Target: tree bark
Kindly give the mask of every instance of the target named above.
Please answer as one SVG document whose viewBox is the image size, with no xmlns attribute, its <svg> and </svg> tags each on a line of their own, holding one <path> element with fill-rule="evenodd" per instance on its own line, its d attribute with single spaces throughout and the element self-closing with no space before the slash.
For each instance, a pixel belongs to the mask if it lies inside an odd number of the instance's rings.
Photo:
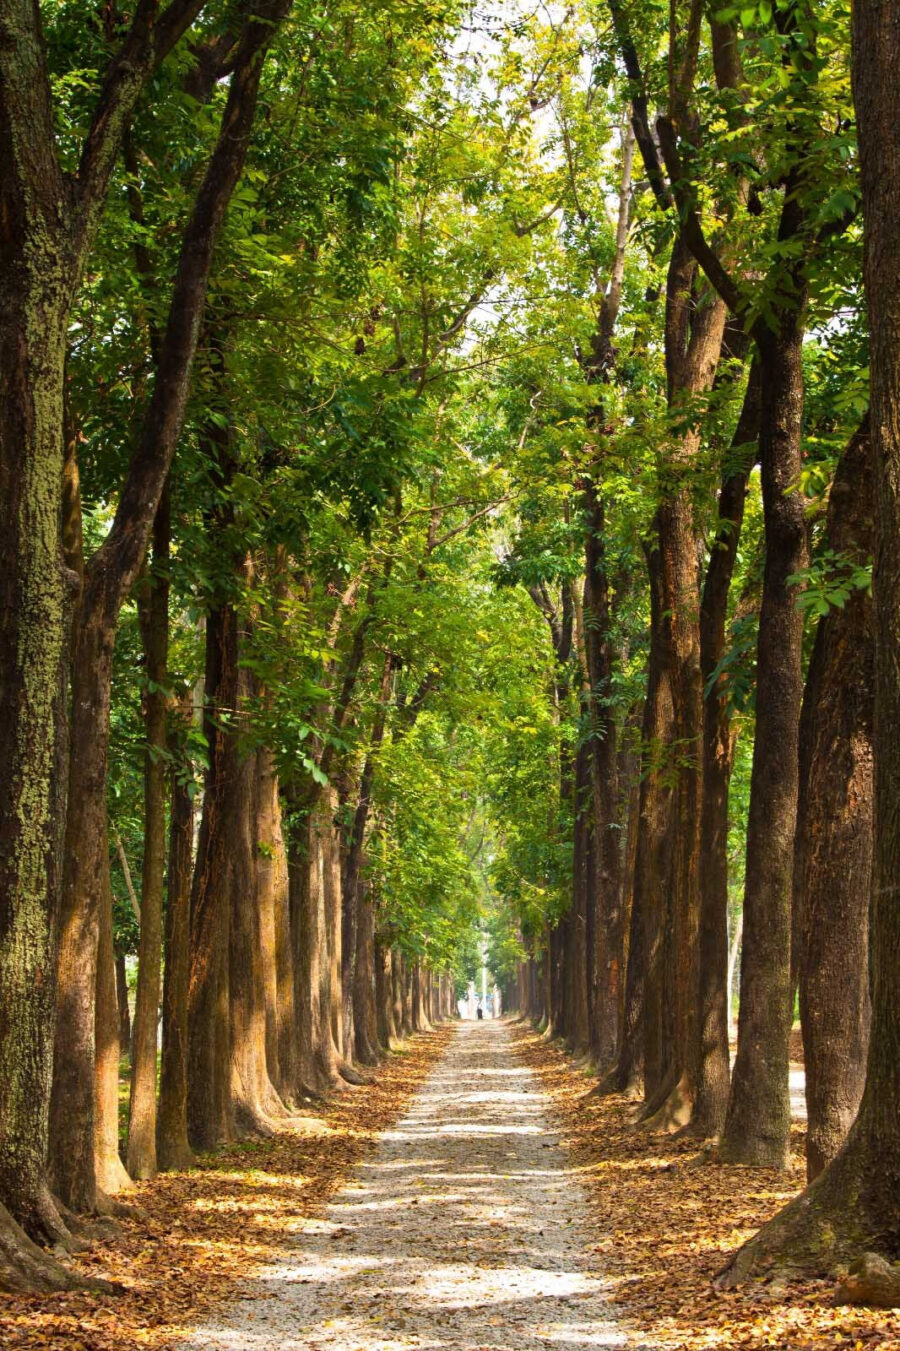
<svg viewBox="0 0 900 1351">
<path fill-rule="evenodd" d="M 719 1136 L 724 1126 L 730 1087 L 728 981 L 728 805 L 734 746 L 726 680 L 722 677 L 704 695 L 700 870 L 699 1002 L 697 1024 L 696 1100 L 690 1130 L 701 1137 Z M 742 462 L 724 476 L 719 497 L 718 522 L 704 584 L 700 616 L 701 670 L 705 690 L 724 654 L 729 593 L 738 550 L 749 472 L 755 457 L 759 426 L 759 366 L 753 361 L 740 416 L 729 454 L 730 461 L 743 450 Z"/>
<path fill-rule="evenodd" d="M 619 1039 L 621 960 L 621 852 L 618 780 L 618 734 L 612 703 L 613 652 L 611 634 L 610 587 L 605 558 L 605 513 L 601 494 L 592 482 L 585 489 L 586 526 L 584 611 L 585 617 L 585 642 L 590 689 L 589 722 L 593 819 L 593 942 L 592 946 L 593 992 L 590 1033 L 591 1056 L 600 1072 L 607 1070 L 614 1060 Z"/>
<path fill-rule="evenodd" d="M 674 794 L 663 753 L 674 738 L 674 715 L 670 675 L 662 653 L 661 614 L 663 603 L 660 551 L 652 545 L 646 550 L 651 604 L 650 645 L 647 688 L 642 735 L 643 746 L 638 838 L 635 868 L 633 907 L 642 921 L 641 936 L 635 944 L 634 916 L 632 926 L 633 949 L 643 956 L 643 1058 L 645 1098 L 651 1104 L 665 1087 L 665 1023 L 669 1007 L 665 988 L 666 880 L 669 875 L 673 828 Z"/>
<path fill-rule="evenodd" d="M 697 398 L 712 390 L 722 349 L 726 314 L 725 302 L 704 288 L 699 270 L 684 241 L 675 240 L 667 278 L 665 336 L 668 410 L 673 423 L 672 442 L 661 468 L 663 483 L 657 519 L 661 597 L 659 620 L 661 627 L 660 656 L 665 665 L 672 707 L 669 775 L 674 779 L 672 846 L 668 861 L 671 872 L 661 878 L 663 915 L 659 936 L 665 959 L 648 967 L 647 981 L 663 978 L 663 992 L 651 995 L 656 1008 L 671 1005 L 671 1013 L 662 1020 L 658 1079 L 655 1090 L 647 1093 L 652 1125 L 673 1129 L 686 1125 L 693 1110 L 699 960 L 700 877 L 699 873 L 703 710 L 701 666 L 698 530 L 693 505 L 695 464 L 700 444 L 700 428 L 690 411 Z"/>
<path fill-rule="evenodd" d="M 120 1059 L 130 1054 L 131 1040 L 131 1024 L 127 978 L 127 972 L 124 952 L 115 951 L 115 971 L 119 1026 Z"/>
<path fill-rule="evenodd" d="M 170 512 L 168 487 L 163 493 L 154 522 L 151 573 L 139 595 L 138 609 L 145 660 L 144 722 L 147 747 L 144 756 L 144 844 L 142 872 L 140 942 L 132 1064 L 127 1159 L 129 1173 L 136 1179 L 152 1178 L 157 1172 L 156 1142 L 157 1044 L 160 994 L 164 880 L 166 844 L 166 777 L 169 587 Z"/>
<path fill-rule="evenodd" d="M 323 805 L 317 796 L 311 811 L 304 803 L 303 845 L 296 830 L 292 838 L 289 856 L 289 876 L 296 979 L 295 1002 L 299 1035 L 298 1073 L 301 1088 L 314 1096 L 325 1096 L 341 1087 L 331 1026 L 331 971 L 323 873 L 323 833 L 331 828 Z"/>
<path fill-rule="evenodd" d="M 781 1168 L 787 1166 L 790 1111 L 788 1084 L 789 1039 L 792 1021 L 790 965 L 791 894 L 798 783 L 798 733 L 801 698 L 802 618 L 790 578 L 808 564 L 807 531 L 803 500 L 796 488 L 800 475 L 803 398 L 802 340 L 804 324 L 802 308 L 783 316 L 781 331 L 760 343 L 761 405 L 760 447 L 766 552 L 757 654 L 757 709 L 748 827 L 738 1045 L 721 1151 L 724 1162 Z"/>
<path fill-rule="evenodd" d="M 807 1173 L 810 1181 L 834 1158 L 856 1116 L 864 1086 L 870 1010 L 868 971 L 869 913 L 872 868 L 874 641 L 871 598 L 865 590 L 856 590 L 843 605 L 820 619 L 806 681 L 801 726 L 800 791 L 794 867 L 794 913 L 808 1118 L 806 1145 Z M 827 544 L 839 556 L 865 566 L 872 552 L 873 516 L 869 428 L 865 425 L 844 450 L 831 490 L 827 524 Z"/>
<path fill-rule="evenodd" d="M 194 822 L 194 802 L 184 770 L 176 760 L 172 775 L 168 858 L 161 1066 L 156 1132 L 157 1163 L 164 1171 L 189 1168 L 193 1160 L 187 1129 L 188 1012 L 190 972 L 191 898 Z M 172 745 L 173 753 L 177 755 L 177 746 Z"/>
<path fill-rule="evenodd" d="M 277 779 L 272 755 L 265 747 L 255 752 L 253 801 L 254 809 L 252 846 L 255 872 L 254 886 L 258 915 L 261 976 L 265 1017 L 265 1057 L 268 1074 L 274 1084 L 281 1086 L 276 911 L 281 907 L 283 887 L 286 883 L 281 835 Z"/>
<path fill-rule="evenodd" d="M 203 804 L 190 903 L 190 966 L 188 1004 L 187 1077 L 187 1115 L 188 1137 L 191 1148 L 204 1153 L 233 1138 L 234 1126 L 230 1088 L 231 1042 L 229 960 L 231 913 L 229 897 L 221 882 L 227 871 L 227 860 L 221 853 L 230 847 L 230 838 L 218 820 L 223 809 L 230 763 L 228 739 L 213 701 L 236 694 L 236 672 L 223 669 L 233 654 L 234 643 L 227 629 L 237 623 L 232 607 L 226 606 L 207 615 L 204 725 L 209 757 L 204 783 Z"/>
<path fill-rule="evenodd" d="M 385 1052 L 395 1049 L 398 1037 L 395 1019 L 395 1000 L 393 966 L 393 955 L 390 946 L 376 938 L 375 945 L 375 964 L 377 1023 L 378 1042 Z"/>
<path fill-rule="evenodd" d="M 94 1147 L 97 1184 L 103 1196 L 112 1195 L 132 1185 L 130 1177 L 119 1156 L 119 1060 L 118 1009 L 116 993 L 112 922 L 112 900 L 109 879 L 109 856 L 106 852 L 105 874 L 101 882 L 101 899 L 97 970 L 97 988 L 94 1012 L 95 1022 L 94 1100 L 95 1104 L 95 1130 Z"/>
</svg>

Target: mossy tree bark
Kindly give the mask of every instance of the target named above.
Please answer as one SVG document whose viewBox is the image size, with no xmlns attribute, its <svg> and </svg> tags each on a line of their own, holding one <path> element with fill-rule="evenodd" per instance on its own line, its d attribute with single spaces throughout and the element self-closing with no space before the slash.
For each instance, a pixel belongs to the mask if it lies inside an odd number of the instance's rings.
<svg viewBox="0 0 900 1351">
<path fill-rule="evenodd" d="M 66 1233 L 48 1193 L 45 1174 L 54 1011 L 54 934 L 61 880 L 58 866 L 65 804 L 66 754 L 64 676 L 68 650 L 68 621 L 75 580 L 63 566 L 59 525 L 63 490 L 63 359 L 68 313 L 86 256 L 96 236 L 124 128 L 150 74 L 187 29 L 201 7 L 201 0 L 175 0 L 159 14 L 153 5 L 138 4 L 119 50 L 112 56 L 81 147 L 77 174 L 64 174 L 57 158 L 55 123 L 38 8 L 24 0 L 11 0 L 5 11 L 0 57 L 0 468 L 0 569 L 5 587 L 0 613 L 0 754 L 6 767 L 0 799 L 0 1006 L 0 1073 L 7 1088 L 0 1106 L 0 1198 L 37 1238 L 53 1240 Z M 37 1280 L 35 1252 L 22 1248 L 24 1280 Z M 40 1283 L 68 1284 L 55 1263 Z M 13 1261 L 11 1230 L 5 1229 L 7 1260 Z"/>
</svg>

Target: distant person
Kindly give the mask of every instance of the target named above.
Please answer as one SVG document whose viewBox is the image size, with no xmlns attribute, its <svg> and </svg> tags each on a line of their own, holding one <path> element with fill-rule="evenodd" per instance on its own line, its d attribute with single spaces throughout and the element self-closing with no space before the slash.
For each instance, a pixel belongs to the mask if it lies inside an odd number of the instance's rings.
<svg viewBox="0 0 900 1351">
<path fill-rule="evenodd" d="M 477 1019 L 482 1020 L 484 1015 L 481 1001 L 479 1000 L 477 1004 L 476 1013 Z"/>
</svg>

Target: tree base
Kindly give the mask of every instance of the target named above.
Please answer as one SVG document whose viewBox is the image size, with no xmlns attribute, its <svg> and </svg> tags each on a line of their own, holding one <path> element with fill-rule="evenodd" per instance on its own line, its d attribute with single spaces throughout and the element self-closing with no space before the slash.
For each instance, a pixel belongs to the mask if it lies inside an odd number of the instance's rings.
<svg viewBox="0 0 900 1351">
<path fill-rule="evenodd" d="M 778 1277 L 825 1276 L 856 1261 L 861 1254 L 883 1244 L 887 1229 L 884 1215 L 878 1212 L 877 1191 L 871 1188 L 871 1180 L 884 1171 L 876 1156 L 870 1157 L 864 1141 L 854 1131 L 838 1158 L 803 1192 L 760 1229 L 735 1255 L 715 1279 L 720 1288 L 732 1288 L 746 1280 Z"/>
<path fill-rule="evenodd" d="M 658 1104 L 654 1104 L 651 1114 L 644 1116 L 641 1122 L 642 1129 L 653 1133 L 674 1134 L 684 1132 L 690 1125 L 693 1109 L 693 1095 L 687 1075 L 683 1074 Z"/>
<path fill-rule="evenodd" d="M 7 1293 L 46 1293 L 88 1289 L 115 1294 L 121 1287 L 95 1278 L 88 1279 L 66 1268 L 55 1255 L 37 1246 L 11 1217 L 4 1207 L 0 1204 L 0 1291 Z"/>
</svg>

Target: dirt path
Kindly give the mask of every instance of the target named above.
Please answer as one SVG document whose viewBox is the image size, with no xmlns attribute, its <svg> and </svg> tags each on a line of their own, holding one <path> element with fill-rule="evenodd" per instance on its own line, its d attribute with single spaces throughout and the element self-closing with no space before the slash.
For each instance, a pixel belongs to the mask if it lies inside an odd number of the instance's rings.
<svg viewBox="0 0 900 1351">
<path fill-rule="evenodd" d="M 590 1269 L 590 1249 L 597 1240 L 582 1189 L 545 1115 L 543 1096 L 531 1071 L 513 1056 L 509 1033 L 501 1022 L 462 1023 L 448 1051 L 417 1096 L 407 1117 L 382 1136 L 377 1150 L 333 1200 L 324 1219 L 304 1222 L 281 1260 L 261 1274 L 223 1317 L 196 1329 L 189 1346 L 200 1351 L 393 1351 L 410 1347 L 464 1351 L 577 1351 L 626 1345 L 604 1298 L 604 1282 Z"/>
</svg>

